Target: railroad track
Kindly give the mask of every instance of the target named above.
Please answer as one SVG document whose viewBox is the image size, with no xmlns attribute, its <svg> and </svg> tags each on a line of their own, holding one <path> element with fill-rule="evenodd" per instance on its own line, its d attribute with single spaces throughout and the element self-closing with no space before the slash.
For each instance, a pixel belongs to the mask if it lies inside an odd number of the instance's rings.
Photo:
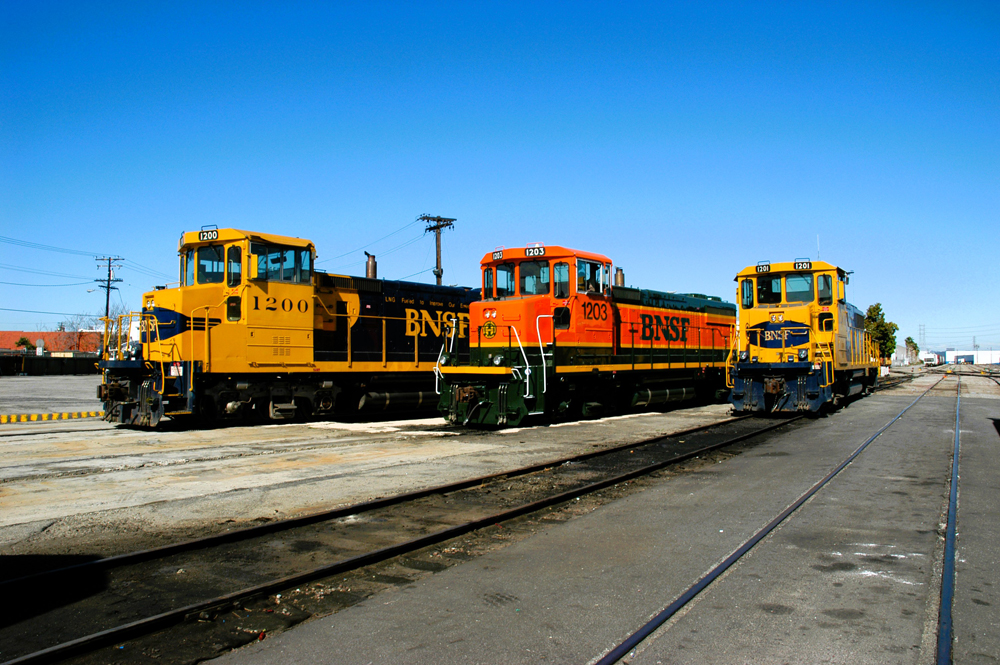
<svg viewBox="0 0 1000 665">
<path fill-rule="evenodd" d="M 815 494 L 820 491 L 872 443 L 924 397 L 936 389 L 947 378 L 943 375 L 937 382 L 928 388 L 873 434 L 824 477 L 816 483 L 726 557 L 722 562 L 694 582 L 668 604 L 647 623 L 639 627 L 622 642 L 611 649 L 596 661 L 598 665 L 613 665 L 627 656 L 660 627 L 683 609 L 702 592 L 753 549 L 758 543 L 792 515 Z M 954 445 L 942 580 L 938 619 L 937 664 L 950 665 L 952 641 L 951 610 L 955 577 L 955 537 L 957 502 L 960 430 L 961 378 L 958 376 Z"/>
<path fill-rule="evenodd" d="M 623 485 L 656 472 L 707 455 L 800 420 L 800 416 L 778 421 L 743 417 L 650 440 L 574 456 L 524 468 L 293 519 L 138 552 L 47 569 L 0 582 L 4 597 L 33 599 L 18 608 L 19 614 L 0 623 L 0 649 L 6 664 L 57 662 L 73 656 L 107 654 L 107 649 L 176 625 L 197 623 L 205 645 L 196 657 L 203 658 L 265 635 L 242 627 L 243 634 L 231 635 L 234 624 L 267 613 L 289 625 L 309 616 L 280 602 L 281 594 L 309 583 L 377 564 L 489 527 Z"/>
</svg>

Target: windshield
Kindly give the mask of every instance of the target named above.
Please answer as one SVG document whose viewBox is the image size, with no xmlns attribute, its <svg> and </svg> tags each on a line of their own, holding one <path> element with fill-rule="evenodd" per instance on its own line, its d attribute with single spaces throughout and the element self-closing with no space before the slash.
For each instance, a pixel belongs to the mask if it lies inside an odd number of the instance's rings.
<svg viewBox="0 0 1000 665">
<path fill-rule="evenodd" d="M 223 246 L 207 246 L 198 248 L 197 253 L 197 280 L 199 284 L 220 283 L 224 280 Z"/>
<path fill-rule="evenodd" d="M 757 301 L 761 304 L 777 304 L 781 302 L 781 278 L 778 276 L 763 276 L 757 278 Z"/>
<path fill-rule="evenodd" d="M 525 296 L 532 295 L 544 295 L 549 293 L 550 276 L 549 273 L 549 265 L 547 261 L 524 261 L 519 264 L 520 286 L 520 294 Z"/>
<path fill-rule="evenodd" d="M 515 264 L 511 263 L 497 265 L 496 272 L 496 297 L 499 298 L 513 296 L 515 292 L 516 284 L 514 275 L 515 271 Z"/>
<path fill-rule="evenodd" d="M 790 303 L 797 302 L 811 302 L 813 299 L 813 276 L 810 272 L 800 274 L 790 274 L 786 276 L 785 281 L 786 302 Z"/>
</svg>

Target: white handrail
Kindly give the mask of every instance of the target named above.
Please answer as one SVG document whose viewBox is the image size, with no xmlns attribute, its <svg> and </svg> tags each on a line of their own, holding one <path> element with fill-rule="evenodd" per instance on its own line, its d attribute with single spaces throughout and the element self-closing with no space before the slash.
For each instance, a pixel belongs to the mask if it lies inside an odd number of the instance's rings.
<svg viewBox="0 0 1000 665">
<path fill-rule="evenodd" d="M 433 368 L 433 372 L 435 376 L 435 392 L 440 395 L 439 382 L 439 377 L 443 379 L 443 375 L 440 370 L 440 363 L 446 347 L 448 344 L 447 338 L 443 343 L 438 355 L 435 366 Z M 451 345 L 449 351 L 449 353 L 453 352 L 454 347 L 455 335 L 457 328 L 457 319 L 451 319 L 453 322 L 451 336 Z"/>
<path fill-rule="evenodd" d="M 517 340 L 518 345 L 525 363 L 525 379 L 526 391 L 524 396 L 528 398 L 532 397 L 531 391 L 530 380 L 529 382 L 531 372 L 530 365 L 528 362 L 527 357 L 522 344 L 519 338 L 519 335 L 515 326 L 509 326 L 509 329 L 513 331 Z"/>
<path fill-rule="evenodd" d="M 540 318 L 548 318 L 553 319 L 553 342 L 554 340 L 554 315 L 538 315 L 536 318 L 536 334 L 538 338 L 542 363 L 543 381 L 543 394 L 547 393 L 547 372 L 545 363 L 546 355 L 540 333 Z"/>
</svg>

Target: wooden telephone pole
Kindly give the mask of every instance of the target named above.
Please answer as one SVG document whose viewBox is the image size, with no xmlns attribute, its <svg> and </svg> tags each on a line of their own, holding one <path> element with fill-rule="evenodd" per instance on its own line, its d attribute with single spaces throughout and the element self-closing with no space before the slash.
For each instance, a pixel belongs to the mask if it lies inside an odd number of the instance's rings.
<svg viewBox="0 0 1000 665">
<path fill-rule="evenodd" d="M 437 216 L 421 215 L 418 220 L 426 222 L 427 226 L 425 232 L 434 232 L 436 237 L 436 268 L 432 271 L 436 278 L 437 285 L 442 285 L 442 278 L 443 272 L 441 258 L 441 231 L 446 228 L 453 226 L 456 219 L 450 218 L 445 218 Z"/>
</svg>

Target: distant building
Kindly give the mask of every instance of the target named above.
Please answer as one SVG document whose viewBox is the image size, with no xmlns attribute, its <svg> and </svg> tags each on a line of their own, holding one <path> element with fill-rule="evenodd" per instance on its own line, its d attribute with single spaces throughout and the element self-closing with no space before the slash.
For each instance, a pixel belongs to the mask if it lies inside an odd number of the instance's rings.
<svg viewBox="0 0 1000 665">
<path fill-rule="evenodd" d="M 945 353 L 947 364 L 965 363 L 974 364 L 1000 364 L 1000 350 L 995 350 L 991 349 L 985 350 L 962 350 L 948 349 Z"/>
<path fill-rule="evenodd" d="M 58 331 L 54 332 L 26 331 L 0 331 L 0 350 L 19 350 L 23 348 L 15 346 L 22 337 L 37 345 L 38 340 L 42 340 L 45 351 L 52 352 L 84 352 L 95 353 L 100 352 L 102 333 L 94 331 Z"/>
</svg>

